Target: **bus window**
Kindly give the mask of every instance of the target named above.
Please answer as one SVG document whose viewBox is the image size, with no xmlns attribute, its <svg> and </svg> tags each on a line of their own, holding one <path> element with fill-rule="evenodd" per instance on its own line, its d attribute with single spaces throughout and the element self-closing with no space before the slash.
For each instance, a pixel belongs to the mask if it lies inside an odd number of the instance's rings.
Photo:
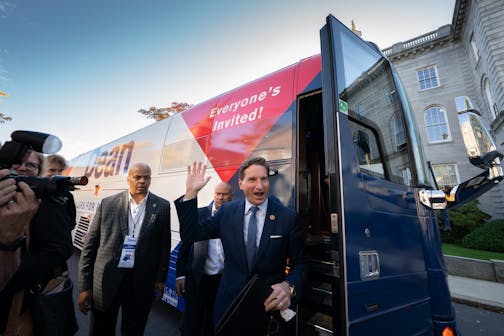
<svg viewBox="0 0 504 336">
<path fill-rule="evenodd" d="M 206 156 L 202 149 L 202 148 L 207 149 L 208 136 L 202 136 L 196 139 L 193 135 L 179 113 L 169 118 L 170 122 L 162 150 L 161 156 L 160 173 L 164 173 L 180 171 L 186 171 L 188 163 L 197 161 L 206 162 Z"/>
<path fill-rule="evenodd" d="M 163 148 L 163 157 L 161 167 L 161 171 L 165 172 L 168 171 L 172 172 L 175 171 L 186 171 L 188 162 L 196 162 L 200 161 L 205 162 L 205 155 L 201 150 L 198 143 L 194 138 L 167 144 Z M 205 141 L 206 137 L 198 140 Z"/>
<path fill-rule="evenodd" d="M 402 106 L 398 98 L 389 64 L 383 59 L 381 59 L 368 68 L 362 69 L 362 77 L 358 78 L 340 94 L 340 98 L 348 103 L 348 114 L 352 129 L 353 140 L 356 148 L 356 154 L 362 173 L 368 174 L 397 183 L 411 185 L 413 180 L 404 178 L 404 170 L 412 171 L 409 152 L 405 138 L 406 130 L 404 124 Z"/>
<path fill-rule="evenodd" d="M 352 131 L 353 142 L 355 146 L 355 152 L 361 171 L 379 178 L 386 178 L 380 147 L 378 144 L 378 137 L 375 131 L 356 121 L 349 118 L 350 124 Z"/>
</svg>

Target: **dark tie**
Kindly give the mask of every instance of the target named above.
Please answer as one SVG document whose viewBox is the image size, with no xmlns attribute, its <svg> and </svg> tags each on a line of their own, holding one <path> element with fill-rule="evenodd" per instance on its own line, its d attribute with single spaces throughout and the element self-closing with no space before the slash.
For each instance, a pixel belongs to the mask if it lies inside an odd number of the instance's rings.
<svg viewBox="0 0 504 336">
<path fill-rule="evenodd" d="M 256 252 L 256 244 L 257 226 L 257 222 L 256 213 L 259 207 L 254 206 L 250 208 L 251 214 L 249 221 L 247 237 L 247 243 L 246 247 L 249 270 L 252 270 L 254 263 Z"/>
</svg>

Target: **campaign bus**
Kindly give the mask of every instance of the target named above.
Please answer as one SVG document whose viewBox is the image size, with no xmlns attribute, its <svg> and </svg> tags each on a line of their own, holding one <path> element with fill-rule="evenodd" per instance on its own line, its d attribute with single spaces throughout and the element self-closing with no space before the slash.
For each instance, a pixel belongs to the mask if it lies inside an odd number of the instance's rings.
<svg viewBox="0 0 504 336">
<path fill-rule="evenodd" d="M 271 166 L 270 191 L 286 205 L 296 210 L 305 233 L 305 247 L 311 263 L 309 281 L 297 309 L 296 319 L 298 335 L 457 335 L 454 310 L 451 302 L 435 210 L 453 207 L 474 199 L 494 186 L 502 179 L 501 156 L 468 97 L 456 98 L 460 124 L 470 161 L 482 169 L 482 173 L 447 192 L 436 189 L 428 171 L 417 128 L 403 88 L 391 63 L 373 44 L 364 41 L 329 14 L 320 34 L 322 55 L 315 55 L 199 104 L 185 111 L 155 123 L 81 155 L 70 162 L 69 176 L 88 176 L 89 184 L 74 192 L 78 216 L 73 238 L 75 246 L 81 248 L 101 199 L 127 189 L 126 177 L 129 167 L 136 162 L 146 162 L 152 169 L 151 191 L 173 202 L 184 193 L 188 163 L 203 161 L 212 180 L 198 195 L 199 207 L 211 203 L 214 186 L 221 181 L 232 185 L 236 199 L 244 196 L 238 188 L 238 170 L 241 163 L 250 157 L 263 156 Z M 175 266 L 180 240 L 178 219 L 172 202 L 171 221 L 172 251 L 167 283 L 163 300 L 182 311 L 184 303 L 175 293 Z"/>
</svg>

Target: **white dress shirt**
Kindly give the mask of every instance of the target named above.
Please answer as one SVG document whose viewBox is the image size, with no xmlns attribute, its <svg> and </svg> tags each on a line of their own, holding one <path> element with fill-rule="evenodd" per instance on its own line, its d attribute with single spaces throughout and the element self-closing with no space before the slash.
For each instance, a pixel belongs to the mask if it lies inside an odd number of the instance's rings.
<svg viewBox="0 0 504 336">
<path fill-rule="evenodd" d="M 204 273 L 210 275 L 221 274 L 224 267 L 224 253 L 222 245 L 221 240 L 217 238 L 218 239 L 208 239 L 208 255 L 205 264 L 204 269 Z M 214 204 L 212 210 L 212 216 L 217 210 Z"/>
<path fill-rule="evenodd" d="M 132 197 L 130 193 L 128 193 L 128 197 L 129 201 L 128 205 L 128 231 L 129 235 L 137 238 L 138 239 L 140 232 L 141 227 L 145 216 L 146 204 L 147 199 L 149 195 L 149 191 L 144 199 L 137 204 L 136 202 Z"/>
</svg>

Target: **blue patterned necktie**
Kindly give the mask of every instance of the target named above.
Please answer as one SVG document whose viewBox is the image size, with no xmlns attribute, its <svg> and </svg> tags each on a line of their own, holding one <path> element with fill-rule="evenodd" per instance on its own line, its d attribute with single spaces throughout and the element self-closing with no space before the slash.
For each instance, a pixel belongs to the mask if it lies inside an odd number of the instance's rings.
<svg viewBox="0 0 504 336">
<path fill-rule="evenodd" d="M 257 223 L 256 213 L 258 209 L 257 205 L 250 208 L 251 214 L 249 221 L 248 229 L 247 234 L 247 242 L 246 247 L 249 270 L 252 270 L 254 263 L 257 248 L 256 245 Z"/>
</svg>

